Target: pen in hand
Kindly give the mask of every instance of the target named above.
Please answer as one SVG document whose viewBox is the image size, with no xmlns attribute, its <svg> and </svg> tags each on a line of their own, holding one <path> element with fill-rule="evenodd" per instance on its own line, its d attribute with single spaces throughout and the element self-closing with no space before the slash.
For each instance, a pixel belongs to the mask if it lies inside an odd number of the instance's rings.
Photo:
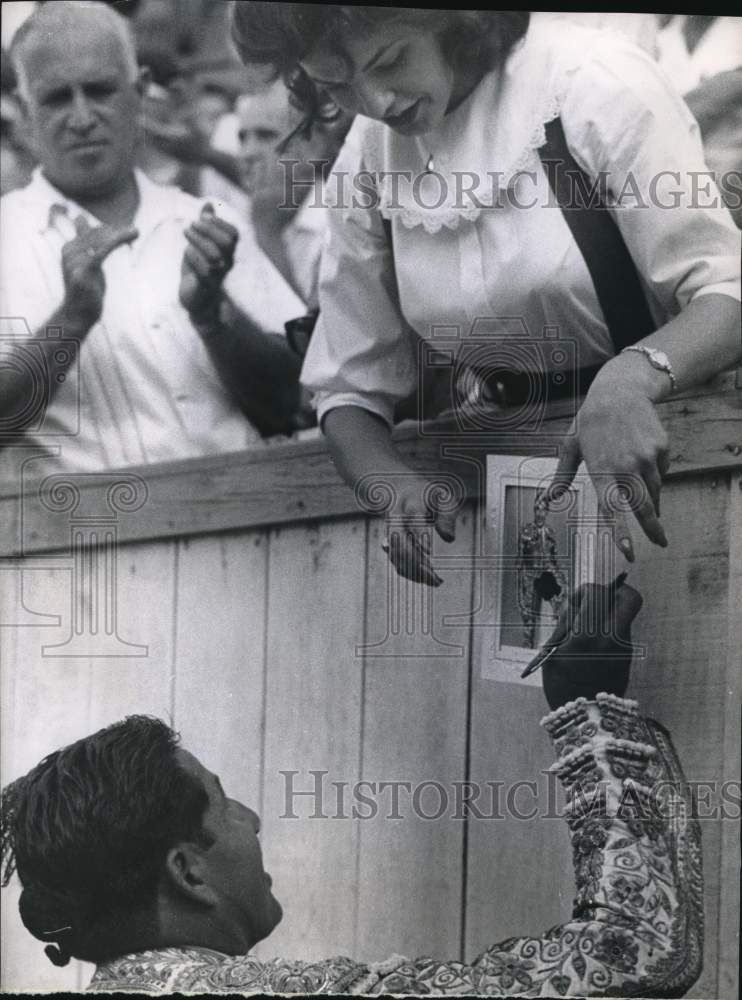
<svg viewBox="0 0 742 1000">
<path fill-rule="evenodd" d="M 523 670 L 520 678 L 526 678 L 537 670 L 570 638 L 571 626 L 566 629 L 565 635 L 555 642 L 547 642 Z M 616 593 L 626 580 L 627 572 L 623 571 L 607 586 L 607 605 L 610 607 Z"/>
</svg>

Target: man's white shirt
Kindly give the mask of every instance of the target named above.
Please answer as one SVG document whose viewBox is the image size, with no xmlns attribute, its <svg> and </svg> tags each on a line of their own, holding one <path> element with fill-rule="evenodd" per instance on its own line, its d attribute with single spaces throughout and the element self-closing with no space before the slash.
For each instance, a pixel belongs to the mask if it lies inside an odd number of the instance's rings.
<svg viewBox="0 0 742 1000">
<path fill-rule="evenodd" d="M 69 369 L 44 414 L 40 413 L 24 435 L 24 445 L 38 444 L 59 451 L 51 466 L 89 471 L 239 450 L 258 443 L 261 437 L 229 397 L 200 338 L 178 298 L 182 259 L 186 247 L 185 228 L 197 219 L 204 202 L 176 188 L 158 186 L 137 171 L 140 204 L 133 225 L 140 231 L 136 240 L 113 251 L 103 263 L 106 291 L 102 316 L 80 344 L 78 362 Z M 93 226 L 100 222 L 58 192 L 37 169 L 30 184 L 3 197 L 0 278 L 1 336 L 21 348 L 15 363 L 27 361 L 33 379 L 38 356 L 29 340 L 63 302 L 62 247 L 75 236 L 74 220 L 81 214 Z M 223 286 L 235 304 L 264 330 L 281 333 L 285 321 L 304 314 L 305 307 L 257 245 L 248 228 L 224 205 L 210 198 L 218 215 L 236 226 L 240 234 L 234 265 Z M 8 478 L 8 464 L 16 465 L 6 449 L 0 453 L 0 480 Z"/>
</svg>

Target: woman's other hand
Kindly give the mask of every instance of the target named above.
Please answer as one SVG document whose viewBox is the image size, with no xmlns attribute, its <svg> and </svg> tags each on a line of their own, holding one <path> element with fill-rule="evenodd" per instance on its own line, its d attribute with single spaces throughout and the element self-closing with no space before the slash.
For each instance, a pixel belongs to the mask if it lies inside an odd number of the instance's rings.
<svg viewBox="0 0 742 1000">
<path fill-rule="evenodd" d="M 398 477 L 393 485 L 389 483 L 393 496 L 393 501 L 385 517 L 385 537 L 382 546 L 398 574 L 414 582 L 436 587 L 443 582 L 433 567 L 431 557 L 433 529 L 446 542 L 451 542 L 455 539 L 456 511 L 446 510 L 442 501 L 451 494 L 448 485 L 411 474 L 400 482 Z"/>
<path fill-rule="evenodd" d="M 614 541 L 630 563 L 635 557 L 630 522 L 632 513 L 648 540 L 664 548 L 668 543 L 660 518 L 660 498 L 662 479 L 669 467 L 669 440 L 652 401 L 642 389 L 598 375 L 562 444 L 560 457 L 554 478 L 546 493 L 547 502 L 556 499 L 573 481 L 581 461 L 585 463 L 597 494 L 598 508 L 606 520 L 614 525 Z"/>
</svg>

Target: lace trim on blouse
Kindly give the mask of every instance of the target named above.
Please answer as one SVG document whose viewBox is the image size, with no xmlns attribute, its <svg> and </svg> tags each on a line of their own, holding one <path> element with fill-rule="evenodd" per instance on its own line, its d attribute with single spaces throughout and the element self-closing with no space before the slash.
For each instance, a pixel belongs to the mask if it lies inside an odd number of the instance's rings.
<svg viewBox="0 0 742 1000">
<path fill-rule="evenodd" d="M 518 175 L 539 165 L 536 152 L 546 141 L 545 126 L 559 116 L 574 73 L 586 62 L 584 45 L 555 45 L 547 26 L 535 22 L 523 42 L 510 55 L 503 70 L 488 73 L 473 92 L 436 130 L 419 137 L 398 136 L 381 123 L 364 120 L 360 130 L 360 160 L 375 178 L 379 212 L 386 221 L 398 219 L 407 230 L 422 226 L 430 234 L 445 228 L 455 230 L 463 222 L 476 222 L 482 211 L 497 206 L 503 190 L 514 183 Z M 478 182 L 472 199 L 469 188 L 461 191 L 461 176 L 474 174 Z M 417 198 L 413 185 L 388 175 L 409 170 L 418 187 Z M 432 156 L 433 164 L 427 193 L 423 195 L 426 167 Z M 583 31 L 591 37 L 600 33 Z M 524 108 L 523 93 L 529 106 Z"/>
</svg>

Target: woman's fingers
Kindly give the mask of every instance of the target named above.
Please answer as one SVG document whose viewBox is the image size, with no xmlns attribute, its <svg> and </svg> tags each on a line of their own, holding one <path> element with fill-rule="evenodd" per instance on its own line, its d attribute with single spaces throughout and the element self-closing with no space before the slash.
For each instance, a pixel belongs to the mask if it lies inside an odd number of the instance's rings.
<svg viewBox="0 0 742 1000">
<path fill-rule="evenodd" d="M 448 491 L 436 490 L 436 482 L 416 477 L 406 482 L 398 494 L 393 510 L 386 515 L 386 537 L 382 546 L 399 574 L 415 582 L 437 587 L 444 581 L 436 572 L 432 563 L 433 529 L 445 542 L 451 542 L 455 539 L 456 511 L 440 510 L 435 500 L 443 491 L 447 495 Z"/>
<path fill-rule="evenodd" d="M 660 475 L 663 479 L 667 475 L 670 466 L 669 441 L 658 448 L 657 459 L 657 467 Z"/>
<path fill-rule="evenodd" d="M 665 548 L 668 544 L 664 529 L 660 521 L 656 511 L 655 506 L 648 492 L 645 497 L 634 510 L 634 514 L 644 533 L 650 541 L 659 546 Z"/>
<path fill-rule="evenodd" d="M 660 517 L 660 500 L 662 484 L 662 477 L 658 465 L 650 465 L 645 472 L 644 479 L 647 489 L 651 498 L 655 513 L 658 518 Z"/>
<path fill-rule="evenodd" d="M 628 496 L 625 486 L 621 485 L 612 477 L 601 476 L 592 480 L 596 491 L 598 512 L 604 523 L 612 527 L 614 543 L 630 563 L 635 562 L 635 556 L 632 535 L 627 514 Z"/>
<path fill-rule="evenodd" d="M 616 537 L 620 543 L 621 538 L 627 536 L 628 529 L 627 522 L 629 513 L 633 513 L 642 530 L 649 540 L 662 547 L 667 547 L 667 539 L 659 519 L 657 506 L 661 487 L 661 483 L 656 465 L 651 461 L 646 461 L 637 466 L 637 471 L 630 475 L 617 476 L 609 482 L 610 500 L 606 505 L 609 513 L 616 521 Z"/>
<path fill-rule="evenodd" d="M 557 500 L 573 482 L 582 458 L 579 442 L 576 432 L 576 422 L 573 422 L 568 434 L 562 441 L 560 445 L 560 455 L 555 472 L 550 484 L 545 489 L 541 498 L 546 505 Z"/>
<path fill-rule="evenodd" d="M 430 561 L 427 549 L 413 531 L 407 528 L 395 528 L 389 532 L 385 546 L 391 562 L 398 574 L 417 583 L 423 583 L 429 586 L 438 587 L 443 581 L 434 570 Z"/>
<path fill-rule="evenodd" d="M 436 514 L 434 524 L 437 533 L 445 542 L 452 543 L 455 539 L 457 517 L 456 512 L 440 512 Z"/>
</svg>

